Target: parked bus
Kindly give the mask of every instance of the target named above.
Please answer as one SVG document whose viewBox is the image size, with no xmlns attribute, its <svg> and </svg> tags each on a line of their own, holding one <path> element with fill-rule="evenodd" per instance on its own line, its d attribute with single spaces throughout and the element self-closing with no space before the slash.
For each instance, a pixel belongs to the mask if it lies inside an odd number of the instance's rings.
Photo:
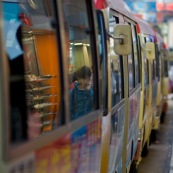
<svg viewBox="0 0 173 173">
<path fill-rule="evenodd" d="M 168 107 L 167 99 L 169 91 L 169 79 L 168 75 L 169 59 L 169 52 L 167 47 L 162 37 L 156 32 L 156 36 L 158 40 L 158 54 L 160 58 L 161 68 L 160 66 L 161 70 L 160 69 L 161 73 L 161 93 L 162 97 L 161 102 L 161 108 L 162 106 L 160 118 L 160 123 L 163 123 L 164 121 L 164 120 Z"/>
<path fill-rule="evenodd" d="M 148 23 L 141 19 L 137 17 L 136 19 L 138 23 L 137 26 L 139 42 L 140 42 L 141 60 L 141 95 L 140 106 L 139 129 L 139 136 L 138 141 L 139 141 L 137 149 L 135 159 L 136 165 L 137 167 L 142 158 L 148 155 L 148 148 L 152 141 L 157 142 L 156 135 L 156 130 L 158 130 L 160 125 L 160 120 L 162 116 L 166 110 L 163 110 L 163 105 L 167 103 L 163 96 L 162 84 L 167 85 L 166 82 L 163 82 L 164 78 L 165 77 L 161 74 L 165 67 L 161 64 L 164 60 L 164 52 L 167 50 L 163 46 L 163 41 L 161 37 L 156 33 Z M 154 51 L 150 51 L 148 48 L 148 44 L 153 47 Z M 165 85 L 165 90 L 168 90 L 168 86 Z M 166 97 L 166 92 L 165 95 Z"/>
<path fill-rule="evenodd" d="M 100 168 L 101 131 L 102 111 L 100 101 L 101 96 L 100 91 L 100 78 L 98 57 L 96 16 L 91 1 L 72 0 L 68 1 L 9 1 L 0 1 L 0 20 L 2 25 L 0 27 L 0 58 L 0 69 L 1 87 L 0 94 L 1 104 L 0 115 L 1 119 L 0 132 L 1 141 L 0 146 L 0 172 L 6 173 L 23 172 L 35 173 L 52 172 L 66 173 L 79 172 L 99 172 Z M 80 91 L 75 92 L 82 94 L 82 97 L 76 97 L 75 94 L 69 94 L 73 87 L 72 83 L 74 72 L 82 68 L 77 74 L 77 80 L 82 79 L 75 84 L 80 86 Z M 74 105 L 70 104 L 70 99 L 78 99 Z M 86 90 L 82 89 L 82 81 L 86 87 L 90 87 Z M 87 102 L 85 109 L 84 102 Z M 74 109 L 72 113 L 70 108 Z M 77 114 L 76 110 L 80 111 Z"/>
<path fill-rule="evenodd" d="M 1 172 L 39 172 L 70 172 L 99 172 L 100 168 L 101 145 L 102 125 L 102 116 L 107 114 L 109 110 L 110 101 L 108 85 L 111 86 L 110 78 L 105 82 L 100 74 L 101 68 L 103 73 L 110 74 L 114 70 L 119 70 L 115 65 L 112 70 L 107 70 L 107 61 L 104 47 L 107 34 L 103 28 L 100 29 L 103 35 L 98 35 L 96 16 L 92 1 L 59 1 L 55 2 L 41 1 L 12 1 L 1 1 L 1 29 L 1 74 L 1 112 L 1 142 L 0 146 L 1 150 L 1 159 L 0 166 Z M 114 113 L 115 122 L 122 123 L 115 127 L 115 136 L 117 133 L 117 126 L 120 137 L 124 131 L 123 127 L 124 107 L 120 111 Z M 128 49 L 121 54 L 128 54 L 131 50 L 130 46 L 131 42 L 129 36 L 125 44 L 116 43 L 118 52 L 127 47 Z M 119 30 L 124 29 L 124 35 L 130 33 L 130 28 L 126 26 L 120 26 Z M 98 52 L 97 43 L 99 39 L 104 53 Z M 120 112 L 122 116 L 121 121 L 116 119 Z M 123 97 L 120 89 L 117 99 Z M 115 59 L 112 65 L 118 64 Z M 124 41 L 123 37 L 118 39 Z M 100 23 L 102 28 L 104 23 Z M 102 94 L 102 90 L 106 95 Z M 101 22 L 104 22 L 103 17 Z M 102 88 L 100 85 L 102 81 Z"/>
<path fill-rule="evenodd" d="M 111 83 L 108 86 L 109 90 L 108 99 L 108 107 L 110 112 L 107 116 L 103 117 L 102 124 L 103 132 L 102 140 L 101 160 L 102 158 L 101 167 L 101 172 L 111 172 L 109 173 L 118 172 L 129 172 L 136 150 L 138 141 L 138 134 L 139 104 L 138 100 L 140 100 L 140 62 L 138 54 L 139 52 L 139 44 L 137 40 L 136 22 L 134 16 L 123 1 L 110 1 L 106 4 L 100 5 L 99 1 L 96 1 L 95 4 L 97 9 L 102 10 L 103 12 L 106 25 L 106 31 L 109 37 L 107 38 L 108 42 L 107 44 L 108 48 L 108 55 L 107 59 L 109 67 L 113 71 L 108 73 L 108 79 Z M 132 51 L 130 54 L 125 53 L 125 47 L 122 52 L 115 53 L 113 49 L 117 49 L 115 43 L 116 45 L 115 39 L 113 36 L 116 30 L 115 26 L 120 24 L 127 25 L 131 28 L 132 32 L 127 35 L 134 37 L 130 47 Z M 112 86 L 112 90 L 110 85 L 114 86 L 113 85 L 114 76 L 117 76 L 117 87 L 115 93 Z"/>
<path fill-rule="evenodd" d="M 154 36 L 150 32 L 150 26 L 144 23 L 146 32 L 138 32 L 138 21 L 125 3 L 121 0 L 113 0 L 109 1 L 101 0 L 69 0 L 47 1 L 5 0 L 0 2 L 0 79 L 0 124 L 0 136 L 1 140 L 0 147 L 0 172 L 7 173 L 19 172 L 40 173 L 56 172 L 61 173 L 131 173 L 136 171 L 138 159 L 137 155 L 140 141 L 143 150 L 147 149 L 152 126 L 153 119 L 152 114 L 152 99 L 156 97 L 152 94 L 152 87 L 157 75 L 151 76 L 155 66 Z M 144 108 L 145 102 L 147 108 Z"/>
<path fill-rule="evenodd" d="M 137 26 L 138 39 L 139 49 L 139 56 L 141 65 L 140 68 L 140 79 L 141 83 L 140 100 L 140 109 L 138 125 L 138 145 L 136 150 L 136 154 L 133 163 L 133 170 L 135 171 L 142 158 L 148 154 L 148 149 L 151 131 L 152 129 L 152 121 L 153 123 L 152 116 L 152 84 L 153 86 L 152 70 L 153 60 L 155 59 L 154 46 L 154 32 L 148 23 L 137 17 L 136 16 Z"/>
<path fill-rule="evenodd" d="M 153 130 L 158 130 L 160 126 L 160 123 L 162 123 L 166 112 L 167 110 L 167 105 L 168 87 L 168 79 L 166 79 L 166 75 L 168 75 L 168 51 L 162 37 L 156 32 L 155 31 L 156 41 L 155 47 L 156 53 L 156 60 L 157 58 L 156 65 L 156 72 L 158 79 L 158 84 L 156 102 L 156 111 L 154 115 L 154 121 Z"/>
</svg>

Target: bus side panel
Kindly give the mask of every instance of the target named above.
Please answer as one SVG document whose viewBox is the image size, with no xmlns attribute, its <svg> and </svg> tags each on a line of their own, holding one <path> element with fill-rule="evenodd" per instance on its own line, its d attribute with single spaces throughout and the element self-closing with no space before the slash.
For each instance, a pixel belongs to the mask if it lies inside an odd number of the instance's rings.
<svg viewBox="0 0 173 173">
<path fill-rule="evenodd" d="M 108 168 L 109 156 L 109 147 L 110 143 L 111 127 L 111 113 L 110 113 L 106 116 L 102 117 L 102 137 L 101 152 L 101 166 L 100 164 L 101 169 L 101 173 L 103 173 L 108 172 Z"/>
<path fill-rule="evenodd" d="M 127 166 L 130 161 L 131 159 L 132 161 L 135 155 L 136 150 L 138 141 L 138 129 L 139 115 L 140 101 L 139 103 L 140 97 L 140 89 L 138 89 L 134 94 L 130 96 L 130 103 L 129 107 L 130 105 L 129 122 L 129 126 L 128 137 L 128 141 L 127 158 Z"/>
<path fill-rule="evenodd" d="M 124 105 L 116 111 L 111 117 L 111 137 L 109 149 L 109 171 L 110 173 L 115 172 L 115 168 L 117 171 L 118 167 L 119 164 L 119 166 L 121 165 L 122 153 L 123 146 L 124 130 L 124 112 L 125 110 Z"/>
<path fill-rule="evenodd" d="M 58 173 L 72 173 L 81 172 L 86 173 L 90 172 L 94 173 L 98 173 L 100 168 L 100 161 L 101 127 L 101 119 L 100 119 L 91 123 L 86 126 L 82 127 L 74 132 L 67 135 L 59 139 L 47 146 L 40 149 L 36 152 L 36 173 L 43 173 L 41 172 L 48 173 L 54 173 L 58 171 Z"/>
</svg>

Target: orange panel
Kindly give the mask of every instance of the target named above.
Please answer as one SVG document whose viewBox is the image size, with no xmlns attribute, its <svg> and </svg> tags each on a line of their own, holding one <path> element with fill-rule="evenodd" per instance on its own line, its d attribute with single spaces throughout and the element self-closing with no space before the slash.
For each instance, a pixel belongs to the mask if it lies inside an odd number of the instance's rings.
<svg viewBox="0 0 173 173">
<path fill-rule="evenodd" d="M 48 101 L 49 102 L 53 103 L 57 103 L 57 105 L 55 106 L 50 106 L 48 109 L 48 110 L 57 114 L 59 112 L 60 106 L 60 77 L 59 66 L 58 55 L 57 44 L 55 36 L 55 34 L 41 34 L 35 36 L 36 46 L 38 61 L 40 75 L 52 75 L 57 77 L 53 78 L 52 78 L 46 81 L 45 84 L 46 85 L 55 86 L 48 91 L 48 93 L 58 95 L 55 97 L 50 97 Z M 52 124 L 48 126 L 43 127 L 43 131 L 50 131 L 52 128 Z M 46 120 L 50 120 L 51 122 L 54 118 L 54 116 L 52 115 L 48 117 L 47 116 Z"/>
</svg>

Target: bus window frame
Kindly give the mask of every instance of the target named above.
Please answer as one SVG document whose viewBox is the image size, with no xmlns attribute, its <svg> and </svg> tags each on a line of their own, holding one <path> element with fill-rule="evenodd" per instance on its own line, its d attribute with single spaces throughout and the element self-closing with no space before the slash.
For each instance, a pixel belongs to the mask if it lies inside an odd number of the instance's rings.
<svg viewBox="0 0 173 173">
<path fill-rule="evenodd" d="M 102 76 L 102 84 L 100 85 L 104 86 L 102 88 L 102 99 L 101 99 L 103 106 L 103 116 L 107 116 L 108 112 L 108 76 L 107 61 L 108 57 L 107 56 L 108 53 L 107 48 L 107 33 L 105 32 L 106 30 L 104 20 L 103 12 L 99 10 L 97 10 L 96 13 L 97 13 L 98 29 L 98 34 L 100 34 L 101 40 L 102 51 L 103 51 L 102 53 L 102 57 L 100 57 L 100 68 L 103 75 Z M 99 26 L 100 23 L 100 28 Z"/>
<path fill-rule="evenodd" d="M 86 31 L 84 31 L 88 34 L 90 34 L 90 44 L 94 45 L 89 47 L 91 47 L 91 52 L 92 64 L 94 68 L 91 70 L 93 70 L 94 88 L 93 86 L 94 94 L 94 110 L 74 120 L 70 120 L 70 111 L 68 111 L 68 119 L 67 124 L 71 123 L 71 131 L 75 130 L 78 126 L 78 128 L 87 124 L 87 122 L 90 122 L 99 117 L 101 115 L 98 112 L 100 108 L 100 93 L 99 78 L 100 80 L 99 73 L 99 67 L 100 65 L 98 56 L 97 39 L 98 41 L 97 34 L 98 32 L 96 26 L 97 28 L 97 24 L 95 23 L 96 19 L 96 14 L 92 6 L 92 2 L 88 1 L 84 1 L 82 2 L 86 4 L 86 9 L 87 15 L 86 15 L 88 23 L 88 27 Z M 68 92 L 68 99 L 66 103 L 67 103 L 70 97 Z M 65 68 L 68 70 L 68 68 L 67 64 L 70 65 L 67 63 Z M 70 106 L 70 104 L 68 104 L 68 109 L 66 110 L 69 110 Z M 68 73 L 67 71 L 67 75 L 68 77 Z M 97 116 L 92 116 L 95 115 Z"/>
</svg>

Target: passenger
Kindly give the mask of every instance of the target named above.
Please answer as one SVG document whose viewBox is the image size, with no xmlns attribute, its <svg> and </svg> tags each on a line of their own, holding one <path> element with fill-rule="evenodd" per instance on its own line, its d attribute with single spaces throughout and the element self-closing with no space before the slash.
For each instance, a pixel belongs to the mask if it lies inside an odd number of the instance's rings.
<svg viewBox="0 0 173 173">
<path fill-rule="evenodd" d="M 87 66 L 83 66 L 75 72 L 75 76 L 76 80 L 75 81 L 74 88 L 70 90 L 70 119 L 73 120 L 78 118 L 88 113 L 93 109 L 94 101 L 94 93 L 92 88 L 91 87 L 91 69 Z"/>
<path fill-rule="evenodd" d="M 73 89 L 74 87 L 75 82 L 77 81 L 76 76 L 76 72 L 74 72 L 73 75 L 69 75 L 69 89 Z"/>
</svg>

